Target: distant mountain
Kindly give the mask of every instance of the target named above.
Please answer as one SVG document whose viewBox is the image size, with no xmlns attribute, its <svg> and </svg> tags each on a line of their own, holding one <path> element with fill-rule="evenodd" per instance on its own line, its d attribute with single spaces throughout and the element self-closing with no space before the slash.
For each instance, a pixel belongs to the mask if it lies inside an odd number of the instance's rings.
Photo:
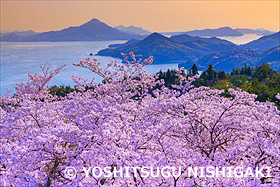
<svg viewBox="0 0 280 187">
<path fill-rule="evenodd" d="M 40 34 L 31 30 L 27 30 L 29 31 L 15 31 L 5 32 L 1 32 L 1 36 L 3 36 L 11 34 L 15 34 L 19 36 L 32 36 L 38 34 Z"/>
<path fill-rule="evenodd" d="M 164 36 L 157 33 L 153 33 L 142 40 L 137 42 L 130 45 L 120 47 L 115 49 L 109 48 L 99 51 L 96 55 L 106 56 L 110 56 L 118 58 L 122 58 L 121 53 L 125 53 L 134 52 L 137 57 L 144 59 L 150 56 L 154 56 L 154 63 L 176 63 L 184 61 L 187 59 L 195 59 L 203 55 L 203 52 L 198 52 L 193 49 L 189 47 L 174 41 Z"/>
<path fill-rule="evenodd" d="M 271 35 L 264 36 L 256 40 L 255 40 L 243 45 L 242 46 L 246 48 L 255 50 L 260 51 L 271 49 L 271 48 L 276 47 L 280 45 L 280 31 L 276 33 Z"/>
<path fill-rule="evenodd" d="M 263 57 L 260 61 L 260 63 L 265 62 L 272 62 L 276 61 L 280 62 L 280 46 L 279 46 L 272 48 L 268 50 L 262 52 Z"/>
<path fill-rule="evenodd" d="M 170 38 L 164 36 L 157 33 L 153 33 L 144 39 L 140 41 L 135 40 L 129 41 L 125 44 L 113 45 L 114 49 L 112 47 L 99 51 L 96 55 L 106 56 L 110 56 L 114 57 L 121 58 L 121 52 L 126 53 L 133 52 L 138 55 L 142 55 L 142 58 L 146 58 L 150 56 L 154 56 L 155 63 L 163 63 L 170 62 L 168 63 L 177 62 L 183 62 L 187 61 L 194 62 L 199 58 L 208 53 L 220 51 L 221 52 L 238 49 L 238 46 L 228 41 L 216 38 L 206 38 L 194 37 L 186 35 L 182 35 L 174 36 Z"/>
<path fill-rule="evenodd" d="M 3 42 L 1 41 L 10 42 L 17 42 L 22 41 L 23 36 L 20 36 L 14 33 L 12 33 L 8 34 L 3 36 L 2 35 L 0 41 Z"/>
<path fill-rule="evenodd" d="M 221 39 L 213 37 L 211 38 L 205 38 L 197 37 L 190 36 L 186 34 L 182 34 L 184 35 L 176 35 L 169 38 L 174 41 L 175 41 L 194 49 L 203 51 L 206 53 L 215 51 L 216 52 L 221 52 L 233 50 L 238 49 L 239 47 L 231 42 Z"/>
<path fill-rule="evenodd" d="M 220 27 L 222 28 L 213 29 L 209 29 L 197 30 L 182 32 L 162 32 L 162 34 L 167 35 L 172 35 L 170 36 L 178 35 L 187 34 L 191 36 L 208 37 L 213 37 L 230 36 L 241 36 L 244 34 L 233 29 L 229 27 Z"/>
<path fill-rule="evenodd" d="M 220 53 L 217 52 L 208 54 L 199 59 L 196 63 L 199 69 L 207 69 L 208 65 L 211 64 L 213 65 L 214 69 L 218 70 L 231 71 L 232 68 L 239 68 L 243 67 L 246 62 L 249 66 L 253 66 L 258 65 L 260 64 L 258 63 L 261 58 L 261 53 L 251 50 L 234 50 L 232 51 L 231 51 Z"/>
<path fill-rule="evenodd" d="M 187 33 L 185 32 L 158 32 L 161 34 L 167 37 L 178 35 L 182 35 Z"/>
<path fill-rule="evenodd" d="M 156 63 L 179 63 L 179 66 L 188 69 L 195 63 L 196 63 L 199 69 L 202 70 L 207 69 L 208 65 L 212 64 L 214 68 L 218 70 L 231 71 L 232 68 L 236 68 L 243 67 L 245 63 L 250 66 L 255 66 L 259 65 L 263 62 L 268 62 L 275 70 L 280 69 L 280 63 L 279 56 L 280 52 L 279 41 L 277 33 L 269 36 L 265 36 L 253 42 L 253 44 L 260 45 L 264 48 L 278 44 L 277 46 L 263 51 L 258 51 L 249 48 L 245 45 L 241 46 L 236 45 L 228 41 L 213 37 L 209 38 L 194 37 L 185 34 L 181 35 L 173 36 L 169 38 L 157 33 L 153 33 L 141 41 L 133 40 L 127 42 L 123 44 L 120 44 L 114 48 L 109 48 L 99 51 L 97 55 L 117 57 L 118 58 L 122 58 L 120 53 L 124 52 L 127 54 L 131 51 L 143 59 L 153 55 Z"/>
<path fill-rule="evenodd" d="M 241 28 L 238 28 L 234 29 L 234 30 L 244 34 L 256 34 L 262 36 L 274 34 L 276 32 L 274 32 L 267 30 L 255 29 Z"/>
<path fill-rule="evenodd" d="M 257 52 L 253 50 L 247 50 L 249 49 L 241 50 L 235 50 L 224 52 L 217 52 L 209 53 L 203 56 L 202 58 L 198 59 L 196 63 L 198 68 L 201 70 L 203 70 L 207 69 L 209 64 L 212 64 L 215 69 L 218 70 L 231 71 L 232 68 L 239 68 L 243 67 L 245 63 L 250 66 L 257 66 L 263 63 L 264 62 L 268 63 L 274 69 L 278 71 L 280 70 L 280 46 L 278 46 L 268 50 L 260 52 Z M 192 63 L 188 62 L 183 63 L 179 64 L 179 67 L 184 67 L 188 70 L 192 65 Z"/>
<path fill-rule="evenodd" d="M 273 48 L 262 52 L 262 56 L 263 56 L 259 62 L 260 65 L 262 62 L 266 62 L 270 64 L 270 67 L 274 69 L 279 72 L 280 72 L 280 46 L 278 46 Z"/>
<path fill-rule="evenodd" d="M 130 45 L 135 43 L 141 40 L 133 39 L 131 39 L 126 42 L 122 44 L 111 44 L 107 47 L 112 48 L 116 48 Z"/>
<path fill-rule="evenodd" d="M 140 36 L 119 31 L 118 29 L 113 28 L 102 22 L 97 19 L 93 19 L 88 22 L 80 26 L 76 27 L 70 27 L 59 31 L 55 31 L 45 32 L 37 35 L 31 36 L 22 37 L 18 38 L 20 42 L 21 41 L 35 42 L 40 41 L 94 41 L 117 40 L 128 40 L 134 38 L 141 38 Z M 10 36 L 7 35 L 2 37 L 1 38 L 2 41 L 14 41 L 15 39 L 15 35 L 11 40 Z"/>
<path fill-rule="evenodd" d="M 211 29 L 197 30 L 186 32 L 186 34 L 193 36 L 200 36 L 209 37 L 226 36 L 240 36 L 244 35 L 242 33 L 232 29 L 233 28 L 227 27 L 220 27 L 222 28 L 215 29 Z"/>
<path fill-rule="evenodd" d="M 151 34 L 151 32 L 140 27 L 130 26 L 126 27 L 122 25 L 118 25 L 120 26 L 113 27 L 123 32 L 129 33 L 132 34 L 143 35 L 147 35 Z"/>
</svg>

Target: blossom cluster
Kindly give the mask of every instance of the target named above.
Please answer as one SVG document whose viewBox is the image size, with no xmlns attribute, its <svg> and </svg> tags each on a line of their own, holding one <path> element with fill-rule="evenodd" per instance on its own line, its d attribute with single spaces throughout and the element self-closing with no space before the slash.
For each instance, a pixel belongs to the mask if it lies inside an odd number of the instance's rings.
<svg viewBox="0 0 280 187">
<path fill-rule="evenodd" d="M 221 97 L 222 90 L 214 90 L 207 87 L 192 88 L 191 83 L 196 77 L 188 78 L 181 76 L 183 69 L 178 69 L 179 85 L 174 85 L 173 89 L 165 87 L 163 80 L 158 80 L 157 75 L 150 75 L 144 71 L 143 66 L 152 63 L 152 57 L 146 60 L 136 60 L 132 52 L 132 63 L 125 58 L 125 64 L 121 65 L 116 62 L 109 63 L 107 69 L 102 69 L 97 59 L 87 59 L 74 65 L 89 69 L 104 78 L 103 83 L 90 82 L 78 77 L 72 77 L 77 84 L 78 91 L 71 92 L 65 97 L 59 98 L 50 94 L 46 86 L 53 76 L 59 72 L 61 67 L 52 71 L 43 67 L 43 74 L 30 75 L 30 81 L 26 83 L 19 83 L 14 97 L 2 96 L 0 100 L 0 129 L 1 133 L 0 142 L 0 186 L 176 186 L 280 186 L 280 111 L 270 102 L 261 102 L 255 101 L 256 96 L 240 90 L 229 89 L 231 97 Z M 142 177 L 140 171 L 132 177 L 86 177 L 82 168 L 97 167 L 106 167 L 117 168 L 147 166 L 155 168 L 168 166 L 182 169 L 180 176 L 166 178 L 162 177 Z M 218 167 L 239 167 L 256 169 L 262 167 L 270 167 L 270 177 L 241 177 L 235 178 L 215 177 L 211 178 L 203 177 L 192 177 L 187 174 L 187 167 L 205 167 L 209 166 Z M 64 170 L 70 166 L 76 168 L 78 172 L 75 178 L 66 178 Z"/>
</svg>

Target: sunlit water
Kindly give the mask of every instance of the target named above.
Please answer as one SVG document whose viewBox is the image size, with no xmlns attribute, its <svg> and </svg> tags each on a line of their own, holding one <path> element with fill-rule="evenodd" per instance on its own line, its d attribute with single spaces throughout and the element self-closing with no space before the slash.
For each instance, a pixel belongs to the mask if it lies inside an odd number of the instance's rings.
<svg viewBox="0 0 280 187">
<path fill-rule="evenodd" d="M 263 37 L 256 34 L 244 34 L 243 36 L 229 37 L 217 37 L 221 39 L 227 40 L 238 45 L 245 44 L 251 41 L 259 39 L 261 37 Z"/>
<path fill-rule="evenodd" d="M 262 38 L 262 36 L 255 34 L 245 34 L 241 36 L 234 36 L 216 37 L 218 38 L 230 41 L 231 42 L 238 45 L 245 44 L 251 41 L 259 39 L 261 36 Z M 163 35 L 167 37 L 171 37 L 173 35 Z M 207 38 L 212 38 L 210 37 L 204 37 Z"/>
<path fill-rule="evenodd" d="M 0 65 L 1 95 L 6 94 L 6 88 L 10 89 L 13 94 L 16 82 L 24 81 L 28 81 L 28 73 L 40 72 L 40 65 L 48 64 L 53 68 L 66 64 L 66 66 L 61 73 L 54 77 L 49 85 L 68 85 L 73 86 L 75 85 L 71 78 L 72 74 L 86 78 L 91 80 L 94 77 L 97 82 L 101 82 L 102 78 L 94 74 L 89 70 L 79 67 L 72 66 L 73 62 L 78 62 L 87 58 L 90 53 L 96 54 L 100 50 L 106 48 L 109 44 L 116 43 L 123 43 L 127 41 L 98 41 L 94 42 L 2 42 L 1 45 Z M 160 69 L 164 71 L 168 69 L 176 69 L 179 64 L 165 64 L 163 65 L 151 65 L 145 67 L 146 71 L 151 74 L 159 71 Z M 110 57 L 94 56 L 101 62 L 101 66 L 106 67 L 107 63 L 113 60 L 117 60 L 121 63 L 121 59 L 118 59 Z"/>
<path fill-rule="evenodd" d="M 72 66 L 73 62 L 78 62 L 88 57 L 90 53 L 96 54 L 100 50 L 106 48 L 110 44 L 127 42 L 125 41 L 96 41 L 94 42 L 1 42 L 0 69 L 1 95 L 6 94 L 6 87 L 13 93 L 16 82 L 24 81 L 28 81 L 28 73 L 40 72 L 40 65 L 44 65 L 49 64 L 53 68 L 66 64 L 66 66 L 61 73 L 54 77 L 49 85 L 68 85 L 73 86 L 75 85 L 71 78 L 72 74 L 86 78 L 91 79 L 94 77 L 97 82 L 101 82 L 102 78 L 94 74 L 89 70 L 83 68 Z M 158 72 L 160 70 L 165 71 L 168 69 L 176 69 L 179 64 L 157 64 L 144 67 L 149 74 Z M 260 36 L 250 34 L 239 37 L 220 37 L 220 38 L 229 40 L 237 44 L 243 44 L 259 38 Z M 107 63 L 113 60 L 117 60 L 121 61 L 122 60 L 110 57 L 94 56 L 101 62 L 101 66 L 105 67 Z"/>
</svg>

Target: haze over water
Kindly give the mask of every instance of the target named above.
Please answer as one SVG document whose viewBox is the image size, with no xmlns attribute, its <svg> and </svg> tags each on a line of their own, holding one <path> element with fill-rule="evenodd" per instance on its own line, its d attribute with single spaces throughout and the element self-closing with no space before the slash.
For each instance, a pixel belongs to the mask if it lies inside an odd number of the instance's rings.
<svg viewBox="0 0 280 187">
<path fill-rule="evenodd" d="M 51 82 L 50 85 L 69 85 L 73 87 L 75 85 L 71 78 L 72 74 L 90 79 L 95 78 L 97 82 L 101 82 L 102 79 L 88 70 L 83 68 L 72 66 L 73 62 L 78 62 L 88 57 L 90 53 L 96 54 L 100 50 L 106 48 L 109 44 L 116 43 L 123 43 L 127 41 L 97 41 L 93 42 L 1 42 L 1 58 L 0 56 L 1 64 L 1 95 L 6 94 L 6 88 L 11 89 L 13 94 L 16 82 L 29 80 L 27 74 L 30 73 L 40 72 L 40 65 L 50 64 L 54 68 L 66 64 L 66 66 L 61 73 L 56 76 Z M 159 65 L 152 65 L 144 67 L 148 73 L 155 73 L 161 70 L 165 71 L 168 69 L 176 69 L 179 64 L 163 64 Z M 240 37 L 221 37 L 219 38 L 227 39 L 238 44 L 242 44 L 254 39 L 258 38 L 261 36 L 253 35 L 244 35 Z M 117 60 L 121 61 L 122 60 L 110 57 L 96 56 L 104 68 L 107 63 L 113 60 Z"/>
<path fill-rule="evenodd" d="M 109 44 L 116 43 L 123 43 L 127 41 L 96 41 L 94 42 L 1 42 L 1 55 L 0 59 L 1 63 L 1 75 L 0 79 L 1 95 L 6 94 L 6 88 L 11 89 L 13 94 L 16 82 L 24 81 L 28 81 L 28 73 L 41 72 L 40 65 L 45 65 L 47 64 L 54 68 L 66 64 L 61 73 L 54 77 L 50 84 L 51 85 L 69 85 L 73 87 L 75 85 L 71 78 L 72 74 L 86 78 L 91 80 L 94 77 L 98 83 L 102 81 L 101 77 L 94 74 L 91 71 L 84 68 L 73 66 L 73 62 L 78 62 L 81 60 L 85 60 L 89 55 L 91 53 L 95 54 L 100 50 L 106 48 Z M 153 65 L 149 67 L 145 67 L 148 73 L 155 73 L 161 69 L 165 72 L 168 68 L 173 69 L 177 68 L 178 64 L 166 64 L 162 65 Z M 107 63 L 117 59 L 120 63 L 122 59 L 113 58 L 111 57 L 95 56 L 101 63 L 101 67 L 106 67 Z"/>
<path fill-rule="evenodd" d="M 255 34 L 244 34 L 243 36 L 239 36 L 235 37 L 231 36 L 227 37 L 217 37 L 221 39 L 227 40 L 238 45 L 245 44 L 251 41 L 259 39 L 261 36 L 262 38 L 262 36 Z"/>
</svg>

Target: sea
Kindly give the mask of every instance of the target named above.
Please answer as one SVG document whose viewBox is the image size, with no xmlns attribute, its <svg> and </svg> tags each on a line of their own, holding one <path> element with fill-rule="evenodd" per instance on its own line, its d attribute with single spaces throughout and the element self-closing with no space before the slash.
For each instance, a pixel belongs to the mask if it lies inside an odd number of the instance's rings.
<svg viewBox="0 0 280 187">
<path fill-rule="evenodd" d="M 28 82 L 28 73 L 33 74 L 37 72 L 41 72 L 40 66 L 48 65 L 52 69 L 65 65 L 66 65 L 61 72 L 53 78 L 48 86 L 56 85 L 59 86 L 61 85 L 74 87 L 75 83 L 71 79 L 72 75 L 79 76 L 90 80 L 94 77 L 96 82 L 101 82 L 102 78 L 87 69 L 79 67 L 73 66 L 73 62 L 79 62 L 80 60 L 84 60 L 88 57 L 97 58 L 103 68 L 110 62 L 116 60 L 121 63 L 122 59 L 100 56 L 88 56 L 91 54 L 89 53 L 96 54 L 99 50 L 107 48 L 109 44 L 115 44 L 124 43 L 127 41 L 121 40 L 116 41 L 104 41 L 82 42 L 0 42 L 0 95 L 6 94 L 8 89 L 8 93 L 11 97 L 15 91 L 16 82 Z M 178 69 L 178 64 L 158 64 L 145 66 L 146 73 L 153 74 L 161 70 L 166 71 L 169 69 Z M 220 38 L 225 39 L 237 44 L 243 44 L 259 38 L 260 36 L 250 34 L 239 37 L 222 37 Z"/>
</svg>

